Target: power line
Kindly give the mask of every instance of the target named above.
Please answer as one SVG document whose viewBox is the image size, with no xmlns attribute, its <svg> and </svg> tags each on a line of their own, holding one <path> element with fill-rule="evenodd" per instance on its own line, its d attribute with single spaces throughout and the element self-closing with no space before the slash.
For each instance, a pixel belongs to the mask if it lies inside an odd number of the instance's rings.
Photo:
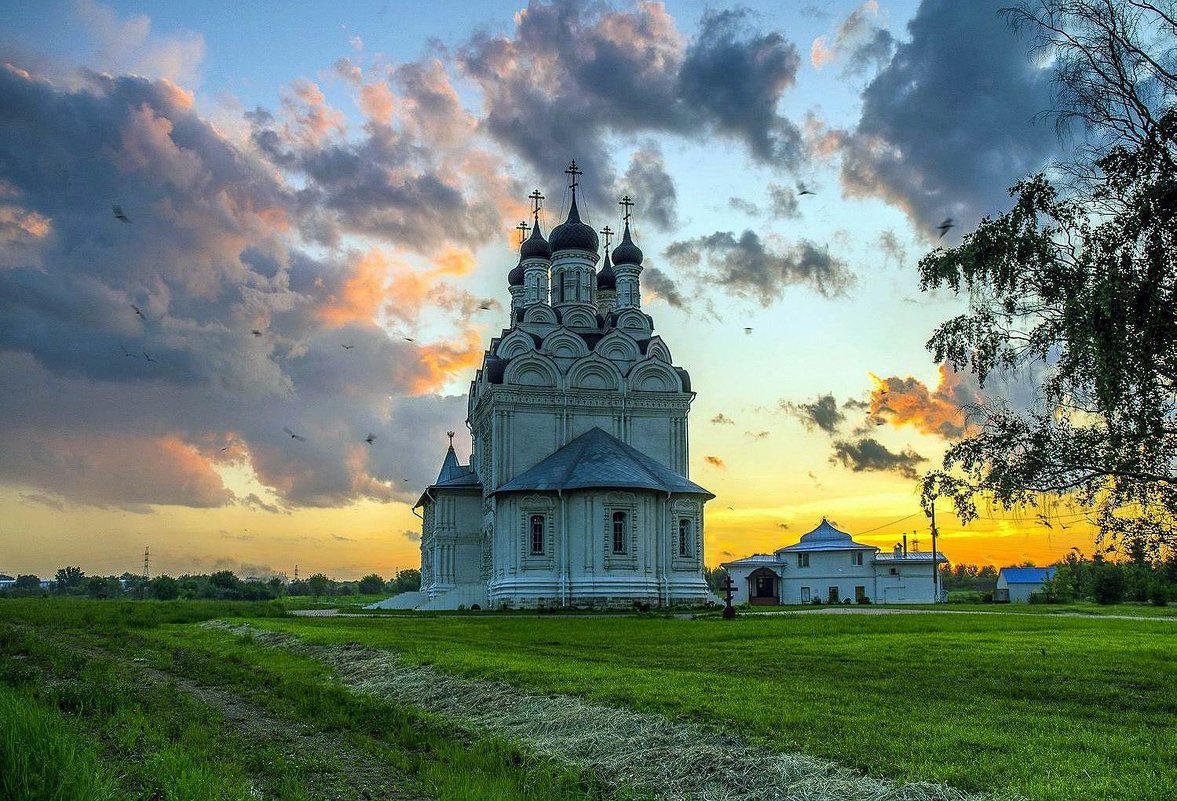
<svg viewBox="0 0 1177 801">
<path fill-rule="evenodd" d="M 922 514 L 924 513 L 922 512 L 916 512 L 887 523 L 881 525 L 874 528 L 858 532 L 859 535 L 870 533 L 904 521 Z"/>
</svg>

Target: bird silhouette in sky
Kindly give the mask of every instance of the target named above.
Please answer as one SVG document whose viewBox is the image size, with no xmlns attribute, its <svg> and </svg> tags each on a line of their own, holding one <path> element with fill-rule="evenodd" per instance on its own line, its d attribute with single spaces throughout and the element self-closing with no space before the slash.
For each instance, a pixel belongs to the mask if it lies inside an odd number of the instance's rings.
<svg viewBox="0 0 1177 801">
<path fill-rule="evenodd" d="M 305 437 L 297 434 L 287 427 L 283 427 L 283 431 L 287 434 L 293 439 L 298 441 L 303 442 L 307 441 Z"/>
<path fill-rule="evenodd" d="M 811 190 L 802 182 L 798 182 L 797 187 L 798 192 L 798 196 L 811 195 L 815 195 L 815 192 Z"/>
<path fill-rule="evenodd" d="M 341 347 L 346 350 L 350 350 L 354 348 L 355 346 L 353 343 L 352 345 L 346 344 L 342 344 Z"/>
<path fill-rule="evenodd" d="M 488 310 L 493 306 L 492 302 L 488 301 L 483 301 L 479 307 L 482 310 Z"/>
<path fill-rule="evenodd" d="M 940 231 L 940 238 L 944 237 L 950 229 L 954 227 L 954 223 L 951 217 L 944 219 L 936 228 Z"/>
<path fill-rule="evenodd" d="M 745 335 L 751 335 L 751 334 L 753 330 L 751 327 L 745 327 L 744 330 Z"/>
<path fill-rule="evenodd" d="M 124 212 L 121 206 L 113 204 L 112 209 L 115 219 L 127 224 L 132 222 Z"/>
<path fill-rule="evenodd" d="M 135 354 L 131 353 L 124 347 L 126 346 L 119 344 L 123 352 L 123 357 L 135 358 L 139 357 Z"/>
<path fill-rule="evenodd" d="M 134 313 L 145 321 L 148 320 L 147 319 L 143 311 L 135 304 L 131 304 Z"/>
<path fill-rule="evenodd" d="M 412 338 L 408 337 L 404 337 L 404 340 L 410 342 L 414 342 L 416 341 Z"/>
<path fill-rule="evenodd" d="M 262 336 L 262 331 L 258 329 L 253 329 L 252 328 L 251 333 L 253 336 L 258 337 Z"/>
<path fill-rule="evenodd" d="M 364 441 L 369 445 L 372 445 L 377 438 L 375 434 L 369 433 Z"/>
<path fill-rule="evenodd" d="M 157 363 L 157 360 L 153 359 L 146 351 L 143 351 L 143 355 L 146 361 L 153 363 Z"/>
<path fill-rule="evenodd" d="M 231 446 L 225 446 L 220 449 L 219 452 L 223 452 L 228 450 Z"/>
</svg>

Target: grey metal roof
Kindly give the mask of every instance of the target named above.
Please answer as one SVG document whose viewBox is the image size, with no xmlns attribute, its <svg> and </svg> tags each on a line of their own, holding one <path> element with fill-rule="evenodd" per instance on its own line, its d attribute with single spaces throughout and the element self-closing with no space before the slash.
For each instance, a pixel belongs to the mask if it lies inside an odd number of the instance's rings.
<svg viewBox="0 0 1177 801">
<path fill-rule="evenodd" d="M 899 564 L 915 562 L 931 562 L 932 556 L 932 552 L 913 552 L 909 551 L 906 555 L 895 557 L 893 553 L 884 551 L 878 554 L 873 558 L 877 562 L 883 562 Z M 942 551 L 936 550 L 936 562 L 945 562 L 949 561 Z"/>
<path fill-rule="evenodd" d="M 797 544 L 779 549 L 776 553 L 801 551 L 859 550 L 857 549 L 879 550 L 874 546 L 854 542 L 849 534 L 834 527 L 823 517 L 819 526 L 802 536 Z"/>
<path fill-rule="evenodd" d="M 534 466 L 499 487 L 495 492 L 526 491 L 549 491 L 594 488 L 627 488 L 656 490 L 666 492 L 701 494 L 713 498 L 713 494 L 598 427 L 594 427 Z"/>
</svg>

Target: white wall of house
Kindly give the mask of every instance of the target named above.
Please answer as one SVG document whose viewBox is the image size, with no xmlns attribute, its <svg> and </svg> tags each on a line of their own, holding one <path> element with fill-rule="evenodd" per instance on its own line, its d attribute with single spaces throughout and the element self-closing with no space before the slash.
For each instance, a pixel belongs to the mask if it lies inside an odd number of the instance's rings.
<svg viewBox="0 0 1177 801">
<path fill-rule="evenodd" d="M 1024 583 L 1020 582 L 1011 583 L 1007 581 L 1005 575 L 999 575 L 996 585 L 997 590 L 1008 590 L 1008 600 L 1012 603 L 1029 603 L 1031 595 L 1035 593 L 1042 593 L 1044 590 L 1043 582 Z"/>
</svg>

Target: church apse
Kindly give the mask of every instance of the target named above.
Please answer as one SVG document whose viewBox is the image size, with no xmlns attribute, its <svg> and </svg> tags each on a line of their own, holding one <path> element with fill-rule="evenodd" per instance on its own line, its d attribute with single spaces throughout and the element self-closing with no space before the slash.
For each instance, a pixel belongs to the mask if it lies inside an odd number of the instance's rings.
<svg viewBox="0 0 1177 801">
<path fill-rule="evenodd" d="M 710 597 L 703 576 L 703 506 L 713 495 L 688 479 L 688 416 L 694 396 L 687 371 L 673 365 L 668 345 L 654 333 L 654 319 L 639 306 L 643 253 L 633 239 L 633 199 L 621 198 L 621 243 L 612 248 L 613 230 L 606 225 L 599 233 L 583 218 L 577 191 L 581 172 L 574 163 L 568 169 L 571 201 L 564 221 L 542 236 L 543 194 L 532 192 L 532 223 L 520 223 L 520 261 L 506 274 L 511 301 L 509 325 L 491 342 L 470 389 L 468 424 L 474 449 L 468 466 L 458 464 L 451 445 L 438 481 L 425 490 L 418 504 L 423 510 L 422 552 L 424 608 L 577 606 L 592 607 L 702 603 Z"/>
</svg>

